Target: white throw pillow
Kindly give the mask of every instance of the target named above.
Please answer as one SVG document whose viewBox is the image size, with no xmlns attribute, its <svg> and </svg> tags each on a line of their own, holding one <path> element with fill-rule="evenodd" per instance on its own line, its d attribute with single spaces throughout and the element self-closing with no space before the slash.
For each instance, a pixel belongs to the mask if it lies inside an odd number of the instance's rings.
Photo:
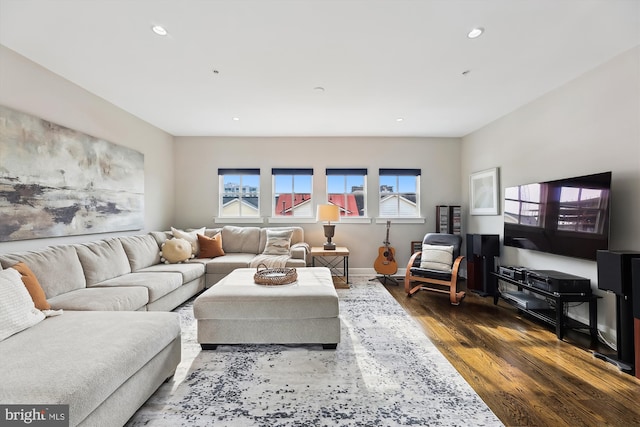
<svg viewBox="0 0 640 427">
<path fill-rule="evenodd" d="M 181 238 L 187 240 L 190 244 L 192 248 L 192 254 L 195 256 L 199 255 L 199 244 L 197 236 L 198 234 L 205 235 L 205 227 L 196 230 L 190 231 L 185 231 L 171 227 L 172 232 L 173 236 L 177 238 Z"/>
<path fill-rule="evenodd" d="M 0 271 L 0 341 L 5 339 L 42 321 L 46 317 L 40 310 L 36 309 L 34 303 L 22 281 L 20 273 L 16 270 L 12 268 Z"/>
<path fill-rule="evenodd" d="M 453 254 L 453 246 L 444 246 L 424 244 L 423 243 L 422 250 L 420 267 L 427 269 L 438 270 L 446 272 L 452 272 Z"/>
<path fill-rule="evenodd" d="M 290 244 L 293 230 L 266 230 L 267 240 L 263 254 L 268 255 L 290 255 Z"/>
</svg>

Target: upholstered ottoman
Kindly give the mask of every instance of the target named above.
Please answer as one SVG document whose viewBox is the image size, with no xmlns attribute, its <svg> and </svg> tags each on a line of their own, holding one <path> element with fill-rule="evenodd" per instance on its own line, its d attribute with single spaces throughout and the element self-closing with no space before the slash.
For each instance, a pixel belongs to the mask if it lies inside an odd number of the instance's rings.
<svg viewBox="0 0 640 427">
<path fill-rule="evenodd" d="M 297 268 L 298 280 L 288 285 L 267 286 L 255 284 L 253 279 L 256 269 L 239 267 L 195 299 L 194 306 L 194 315 L 197 320 L 197 333 L 198 341 L 204 350 L 216 349 L 219 344 L 322 344 L 324 348 L 335 349 L 340 340 L 340 323 L 338 297 L 329 269 L 324 267 Z"/>
</svg>

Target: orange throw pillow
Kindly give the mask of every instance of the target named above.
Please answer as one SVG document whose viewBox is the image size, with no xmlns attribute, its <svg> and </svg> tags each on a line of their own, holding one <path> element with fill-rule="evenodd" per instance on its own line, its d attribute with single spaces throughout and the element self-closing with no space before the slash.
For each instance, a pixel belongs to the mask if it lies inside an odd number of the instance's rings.
<svg viewBox="0 0 640 427">
<path fill-rule="evenodd" d="M 199 258 L 213 258 L 225 255 L 225 253 L 222 248 L 222 237 L 221 233 L 217 233 L 214 237 L 209 237 L 199 234 L 197 234 L 198 241 L 200 248 Z"/>
<path fill-rule="evenodd" d="M 21 274 L 21 278 L 31 297 L 36 308 L 40 310 L 49 310 L 51 307 L 46 298 L 45 292 L 38 281 L 35 275 L 24 262 L 19 262 L 11 267 L 16 270 Z"/>
</svg>

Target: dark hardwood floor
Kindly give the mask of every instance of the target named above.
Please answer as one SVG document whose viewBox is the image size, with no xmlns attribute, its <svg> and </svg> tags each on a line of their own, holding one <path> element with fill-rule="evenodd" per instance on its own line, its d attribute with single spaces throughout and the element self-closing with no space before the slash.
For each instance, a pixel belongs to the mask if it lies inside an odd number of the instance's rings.
<svg viewBox="0 0 640 427">
<path fill-rule="evenodd" d="M 552 327 L 529 317 L 503 301 L 494 306 L 492 298 L 483 298 L 470 292 L 459 306 L 451 306 L 447 294 L 422 291 L 410 298 L 406 296 L 402 280 L 399 286 L 385 285 L 389 292 L 423 328 L 426 334 L 506 426 L 640 426 L 640 381 L 631 375 L 619 371 L 617 367 L 593 356 L 593 351 L 612 351 L 600 346 L 591 349 L 588 335 L 571 330 L 562 341 L 558 340 Z"/>
</svg>

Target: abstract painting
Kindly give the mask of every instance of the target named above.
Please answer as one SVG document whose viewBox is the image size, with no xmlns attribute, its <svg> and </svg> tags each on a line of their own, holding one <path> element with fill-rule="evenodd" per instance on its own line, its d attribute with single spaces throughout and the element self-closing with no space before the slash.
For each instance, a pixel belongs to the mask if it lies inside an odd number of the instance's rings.
<svg viewBox="0 0 640 427">
<path fill-rule="evenodd" d="M 138 151 L 97 138 L 0 105 L 0 242 L 142 229 L 144 221 L 144 155 Z"/>
</svg>

